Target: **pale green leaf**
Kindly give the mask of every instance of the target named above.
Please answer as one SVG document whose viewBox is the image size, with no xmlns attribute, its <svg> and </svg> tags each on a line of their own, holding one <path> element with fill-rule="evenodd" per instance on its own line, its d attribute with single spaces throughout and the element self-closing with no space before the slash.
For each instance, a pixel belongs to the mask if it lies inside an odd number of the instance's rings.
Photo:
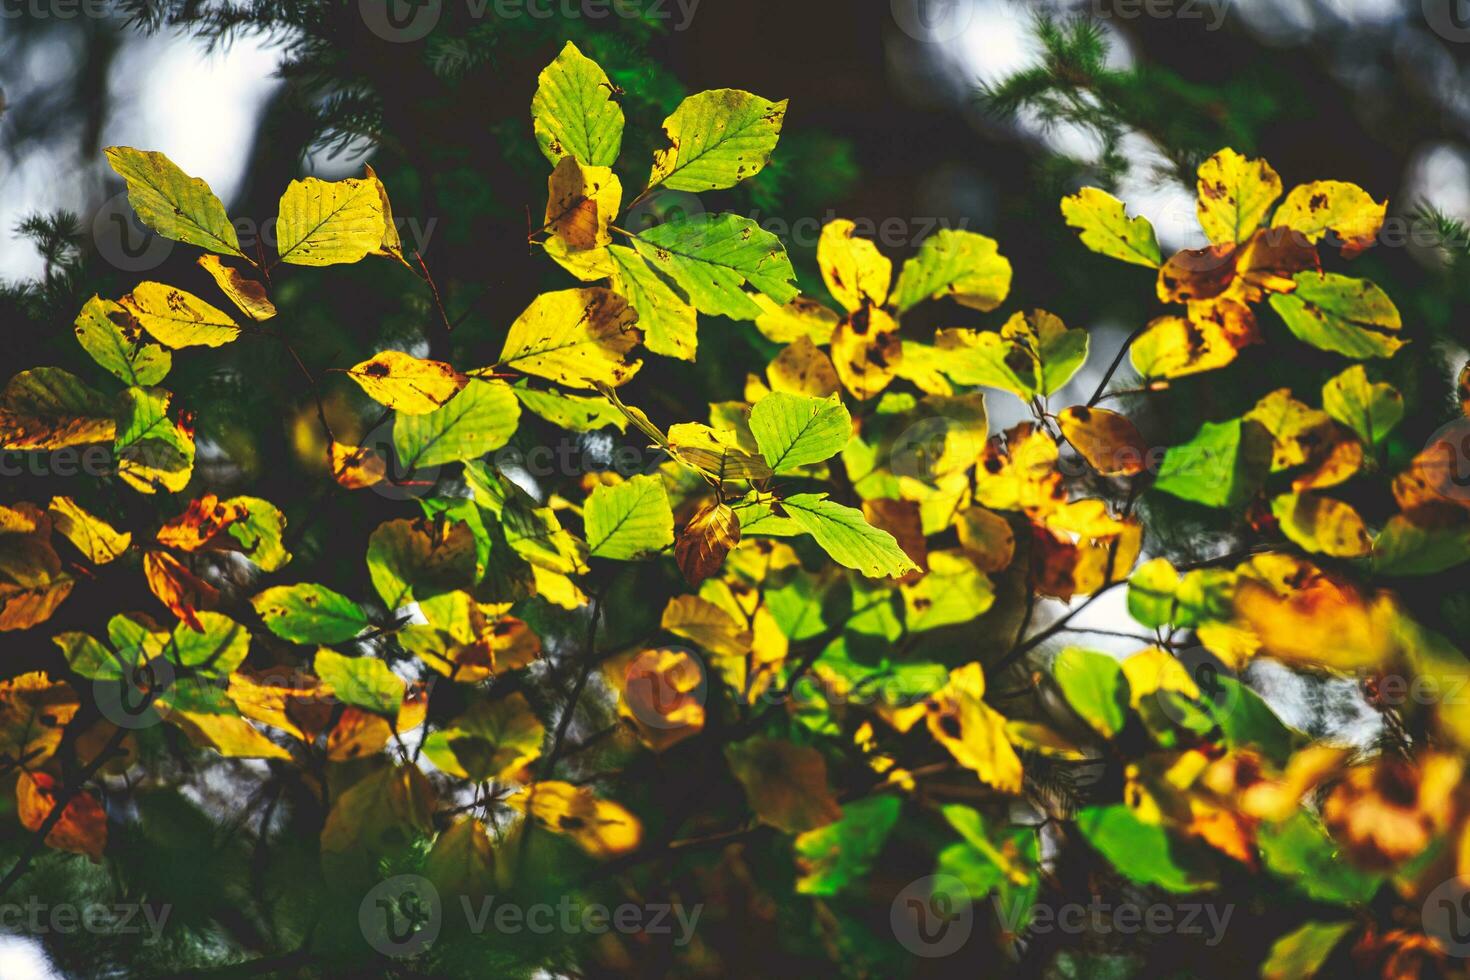
<svg viewBox="0 0 1470 980">
<path fill-rule="evenodd" d="M 819 398 L 783 392 L 773 392 L 756 403 L 750 414 L 750 428 L 772 472 L 781 473 L 826 460 L 842 450 L 852 436 L 852 425 L 849 413 L 837 397 Z"/>
<path fill-rule="evenodd" d="M 584 514 L 585 536 L 592 556 L 611 559 L 634 560 L 654 554 L 673 544 L 673 517 L 668 497 L 662 481 L 657 476 L 637 475 L 616 486 L 597 486 L 588 498 Z"/>
</svg>

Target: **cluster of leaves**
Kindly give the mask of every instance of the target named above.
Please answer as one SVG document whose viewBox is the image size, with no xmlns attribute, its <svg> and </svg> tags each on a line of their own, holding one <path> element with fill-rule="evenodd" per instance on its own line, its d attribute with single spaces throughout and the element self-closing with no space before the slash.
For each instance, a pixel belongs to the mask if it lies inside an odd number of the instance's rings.
<svg viewBox="0 0 1470 980">
<path fill-rule="evenodd" d="M 342 583 L 292 581 L 286 517 L 271 501 L 207 491 L 189 416 L 162 387 L 178 351 L 267 335 L 295 356 L 289 335 L 271 328 L 277 268 L 395 261 L 434 281 L 398 238 L 380 179 L 294 180 L 281 198 L 275 256 L 245 254 L 221 202 L 161 155 L 116 146 L 107 152 L 140 219 L 160 235 L 205 249 L 198 261 L 238 315 L 167 283 L 142 282 L 116 301 L 94 296 L 76 318 L 76 336 L 112 394 L 56 367 L 23 370 L 0 393 L 0 449 L 39 452 L 101 448 L 114 471 L 92 507 L 67 497 L 0 507 L 0 630 L 39 630 L 103 568 L 140 567 L 156 605 L 105 610 L 105 634 L 57 632 L 58 667 L 0 684 L 0 758 L 15 777 L 16 819 L 41 843 L 100 861 L 119 857 L 103 790 L 136 765 L 138 704 L 201 751 L 300 770 L 325 814 L 307 850 L 326 880 L 361 895 L 387 872 L 412 868 L 450 901 L 535 875 L 549 845 L 594 878 L 695 861 L 706 843 L 737 845 L 702 866 L 703 893 L 784 887 L 814 923 L 808 949 L 858 973 L 890 971 L 903 953 L 867 935 L 892 898 L 872 870 L 896 850 L 935 886 L 935 908 L 977 907 L 993 893 L 1009 911 L 994 943 L 1021 957 L 1033 905 L 1056 888 L 1057 847 L 1075 844 L 1132 883 L 1178 894 L 1242 888 L 1312 900 L 1260 966 L 1266 976 L 1305 976 L 1343 947 L 1392 971 L 1443 954 L 1427 936 L 1368 913 L 1380 892 L 1407 906 L 1464 867 L 1470 803 L 1458 786 L 1470 733 L 1462 703 L 1382 707 L 1404 737 L 1398 752 L 1361 760 L 1288 727 L 1245 685 L 1223 676 L 1206 685 L 1175 656 L 1187 636 L 1232 670 L 1269 657 L 1296 670 L 1368 677 L 1413 675 L 1459 690 L 1470 668 L 1451 643 L 1410 616 L 1382 579 L 1441 573 L 1470 557 L 1470 515 L 1454 486 L 1456 445 L 1436 441 L 1390 484 L 1399 510 L 1380 521 L 1334 492 L 1384 480 L 1380 446 L 1404 415 L 1402 397 L 1355 364 L 1323 386 L 1317 410 L 1284 389 L 1155 458 L 1138 425 L 1097 402 L 1055 409 L 1051 401 L 1087 363 L 1090 335 L 1042 309 L 1014 311 L 997 329 L 941 328 L 925 341 L 904 333 L 905 314 L 944 301 L 989 314 L 1007 303 L 1013 269 L 992 238 L 941 230 L 899 269 L 846 220 L 825 227 L 816 258 L 834 308 L 801 293 L 782 241 L 741 215 L 680 213 L 631 231 L 619 219 L 661 193 L 721 191 L 763 171 L 780 138 L 786 104 L 729 88 L 691 95 L 668 117 L 643 190 L 625 206 L 618 174 L 625 115 L 605 71 L 570 43 L 542 73 L 531 110 L 535 141 L 550 166 L 544 224 L 530 238 L 581 285 L 536 296 L 508 328 L 494 364 L 456 364 L 386 349 L 342 370 L 392 419 L 391 455 L 337 438 L 319 404 L 324 469 L 341 493 L 423 491 L 365 540 L 366 592 Z M 1226 366 L 1262 336 L 1255 308 L 1265 299 L 1299 341 L 1352 360 L 1390 359 L 1404 343 L 1396 307 L 1374 284 L 1322 269 L 1324 241 L 1350 260 L 1374 239 L 1386 209 L 1354 185 L 1318 180 L 1287 193 L 1269 165 L 1224 149 L 1199 168 L 1199 222 L 1213 245 L 1163 259 L 1151 226 L 1095 187 L 1064 199 L 1061 213 L 1090 249 L 1158 272 L 1158 298 L 1183 310 L 1141 327 L 1127 347 L 1147 390 Z M 694 361 L 701 315 L 747 324 L 779 351 L 745 382 L 744 397 L 662 425 L 633 403 L 642 346 L 650 355 Z M 545 493 L 494 458 L 532 416 L 555 431 L 631 433 L 650 453 L 642 473 L 595 472 L 571 496 Z M 989 689 L 1071 621 L 1030 630 L 1040 599 L 1089 602 L 1121 586 L 1145 635 L 1126 659 L 1067 646 L 1016 692 Z M 1137 502 L 1147 492 L 1246 515 L 1258 544 L 1193 568 L 1147 560 Z M 275 582 L 247 598 L 203 573 L 223 554 Z M 603 637 L 657 586 L 656 628 L 609 644 Z M 1033 420 L 991 435 L 985 389 L 1026 406 Z M 140 522 L 126 503 L 136 493 L 180 498 L 170 521 Z M 1065 773 L 1111 772 L 1086 798 L 1051 791 Z M 418 950 L 422 968 L 454 973 L 446 945 Z M 598 696 L 616 707 L 607 727 L 577 725 Z M 673 801 L 639 785 L 675 774 L 689 784 Z M 993 657 L 976 652 L 980 634 L 1002 637 Z M 1081 458 L 1084 479 L 1064 473 L 1064 451 Z M 582 951 L 618 964 L 633 952 Z"/>
</svg>

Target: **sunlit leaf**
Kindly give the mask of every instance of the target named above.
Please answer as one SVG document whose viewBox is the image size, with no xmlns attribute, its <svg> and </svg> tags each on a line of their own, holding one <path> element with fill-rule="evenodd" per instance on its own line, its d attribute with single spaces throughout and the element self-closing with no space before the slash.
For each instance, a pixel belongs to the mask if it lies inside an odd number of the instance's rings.
<svg viewBox="0 0 1470 980">
<path fill-rule="evenodd" d="M 394 447 L 402 467 L 409 471 L 451 462 L 474 459 L 504 446 L 515 432 L 519 422 L 520 404 L 509 385 L 502 381 L 486 381 L 471 379 L 463 390 L 448 400 L 441 408 L 424 415 L 400 415 L 395 419 L 393 433 Z"/>
<path fill-rule="evenodd" d="M 626 361 L 627 354 L 642 340 L 637 326 L 638 315 L 622 296 L 602 288 L 584 288 L 545 293 L 539 295 L 509 328 L 499 361 L 503 366 L 542 377 L 572 388 L 592 388 L 601 383 L 615 388 L 630 379 L 642 365 L 640 360 Z"/>
<path fill-rule="evenodd" d="M 1279 175 L 1263 159 L 1250 160 L 1228 147 L 1205 161 L 1199 168 L 1197 188 L 1198 197 L 1197 210 L 1201 226 L 1212 243 L 1230 245 L 1245 242 L 1260 227 L 1271 207 L 1283 192 Z"/>
<path fill-rule="evenodd" d="M 1390 383 L 1370 383 L 1363 365 L 1354 365 L 1327 382 L 1322 391 L 1323 407 L 1330 416 L 1353 430 L 1369 446 L 1377 445 L 1394 429 L 1403 417 L 1405 409 L 1403 396 Z"/>
<path fill-rule="evenodd" d="M 1295 293 L 1272 295 L 1271 303 L 1293 334 L 1306 343 L 1356 359 L 1391 356 L 1408 342 L 1395 336 L 1402 326 L 1398 310 L 1383 290 L 1368 280 L 1354 279 L 1333 273 L 1301 272 L 1295 278 L 1297 286 Z"/>
<path fill-rule="evenodd" d="M 1083 244 L 1095 252 L 1130 263 L 1156 268 L 1162 263 L 1162 257 L 1153 227 L 1147 219 L 1141 216 L 1128 219 L 1123 202 L 1096 187 L 1084 187 L 1077 194 L 1061 199 L 1061 211 L 1068 225 L 1079 230 Z"/>
<path fill-rule="evenodd" d="M 616 486 L 598 486 L 589 496 L 584 514 L 585 534 L 591 556 L 610 559 L 637 560 L 658 552 L 674 543 L 673 519 L 666 490 L 661 480 L 654 476 L 637 475 Z"/>
<path fill-rule="evenodd" d="M 799 292 L 792 282 L 796 275 L 780 239 L 748 218 L 726 213 L 682 216 L 640 232 L 633 240 L 636 250 L 657 270 L 672 279 L 700 312 L 751 321 L 766 312 L 740 288 L 747 284 L 782 306 L 796 298 Z"/>
<path fill-rule="evenodd" d="M 615 163 L 620 149 L 625 115 L 613 97 L 621 94 L 596 63 L 582 54 L 575 44 L 568 41 L 556 58 L 540 73 L 538 87 L 532 101 L 532 116 L 536 140 L 547 159 L 555 166 L 563 157 L 570 156 L 586 165 L 608 167 Z"/>
<path fill-rule="evenodd" d="M 1272 228 L 1288 228 L 1300 233 L 1313 243 L 1320 241 L 1330 231 L 1348 252 L 1359 251 L 1375 238 L 1383 223 L 1386 213 L 1387 202 L 1375 203 L 1370 195 L 1355 184 L 1329 180 L 1318 181 L 1295 187 L 1277 210 L 1272 220 Z"/>
<path fill-rule="evenodd" d="M 686 98 L 661 125 L 669 147 L 656 150 L 647 187 L 664 186 L 673 190 L 695 193 L 728 188 L 758 173 L 766 166 L 778 141 L 788 102 L 772 102 L 745 91 L 721 89 L 697 93 Z"/>
<path fill-rule="evenodd" d="M 254 321 L 263 321 L 276 315 L 276 308 L 269 298 L 264 284 L 247 276 L 235 267 L 226 265 L 216 255 L 201 255 L 197 262 L 214 280 L 223 293 L 244 313 Z M 147 384 L 156 382 L 134 381 L 138 384 Z"/>
<path fill-rule="evenodd" d="M 694 307 L 635 250 L 619 245 L 613 245 L 608 248 L 609 259 L 615 270 L 611 277 L 611 288 L 625 298 L 638 315 L 638 325 L 645 335 L 645 346 L 655 353 L 686 360 L 693 360 L 697 346 L 697 315 Z"/>
<path fill-rule="evenodd" d="M 446 727 L 435 729 L 424 742 L 424 755 L 440 769 L 458 777 L 479 782 L 491 779 L 516 779 L 529 764 L 540 757 L 545 728 L 532 710 L 524 695 L 513 693 L 494 700 L 480 698 Z"/>
<path fill-rule="evenodd" d="M 1271 436 L 1263 426 L 1252 420 L 1237 419 L 1222 423 L 1206 423 L 1188 443 L 1170 448 L 1166 453 L 1154 486 L 1156 490 L 1211 507 L 1234 507 L 1248 499 L 1262 484 L 1270 468 Z"/>
<path fill-rule="evenodd" d="M 55 530 L 64 536 L 95 564 L 105 564 L 122 555 L 130 547 L 132 536 L 127 532 L 119 532 L 109 524 L 84 509 L 69 497 L 55 497 L 48 506 Z"/>
<path fill-rule="evenodd" d="M 1009 294 L 1012 276 L 1011 263 L 998 252 L 998 243 L 989 237 L 972 232 L 947 228 L 940 230 L 925 240 L 918 253 L 904 264 L 891 299 L 894 308 L 900 315 L 922 301 L 948 297 L 963 306 L 987 312 L 999 306 Z"/>
<path fill-rule="evenodd" d="M 304 583 L 298 585 L 273 587 L 253 596 L 251 603 L 269 630 L 283 639 L 302 644 L 330 644 L 344 642 L 358 635 L 369 625 L 368 617 L 357 604 L 348 598 L 321 585 Z"/>
<path fill-rule="evenodd" d="M 1373 549 L 1373 544 L 1362 519 L 1349 504 L 1332 498 L 1313 494 L 1284 494 L 1272 500 L 1272 511 L 1286 537 L 1306 550 L 1335 557 L 1349 558 L 1363 556 Z"/>
<path fill-rule="evenodd" d="M 375 179 L 351 178 L 330 182 L 311 177 L 291 181 L 280 200 L 276 225 L 276 244 L 280 261 L 295 265 L 318 266 L 358 262 L 366 256 L 381 251 L 388 225 L 379 184 Z"/>
<path fill-rule="evenodd" d="M 107 817 L 98 800 L 90 792 L 82 791 L 68 800 L 60 817 L 46 836 L 45 844 L 54 849 L 87 855 L 93 862 L 100 863 L 107 841 Z M 62 788 L 56 778 L 43 772 L 22 772 L 16 786 L 16 813 L 21 824 L 29 831 L 39 831 L 58 803 Z"/>
<path fill-rule="evenodd" d="M 1078 406 L 1061 411 L 1058 416 L 1058 423 L 1066 439 L 1099 474 L 1105 476 L 1121 476 L 1132 475 L 1143 471 L 1148 461 L 1148 447 L 1138 429 L 1127 417 L 1107 410 Z"/>
<path fill-rule="evenodd" d="M 856 801 L 844 808 L 842 818 L 836 822 L 801 834 L 794 841 L 796 860 L 801 873 L 796 884 L 797 893 L 824 896 L 837 895 L 867 874 L 897 822 L 902 802 L 890 794 Z"/>
<path fill-rule="evenodd" d="M 24 371 L 14 376 L 0 394 L 0 448 L 12 450 L 46 450 L 113 441 L 117 429 L 112 410 L 101 394 L 87 386 L 70 373 L 58 368 L 43 368 Z"/>
<path fill-rule="evenodd" d="M 718 573 L 731 549 L 740 541 L 741 531 L 739 518 L 727 503 L 717 502 L 705 506 L 691 518 L 683 530 L 679 532 L 675 545 L 675 555 L 677 563 L 686 580 L 694 587 Z"/>
<path fill-rule="evenodd" d="M 804 531 L 812 535 L 820 546 L 839 564 L 857 570 L 870 577 L 898 577 L 917 567 L 898 545 L 892 535 L 869 525 L 860 511 L 839 504 L 827 498 L 825 494 L 801 494 L 784 498 L 782 505 L 790 519 Z"/>
<path fill-rule="evenodd" d="M 642 839 L 642 825 L 635 816 L 617 803 L 597 798 L 589 788 L 574 786 L 568 783 L 542 780 L 506 799 L 507 804 L 528 814 L 541 826 L 553 832 L 570 836 L 582 849 L 595 858 L 604 859 L 636 850 Z"/>
<path fill-rule="evenodd" d="M 817 260 L 828 290 L 843 308 L 851 314 L 865 306 L 882 307 L 887 300 L 892 279 L 892 262 L 881 254 L 873 242 L 855 236 L 856 225 L 846 218 L 829 222 L 823 229 L 818 245 Z"/>
<path fill-rule="evenodd" d="M 114 145 L 106 149 L 109 165 L 127 181 L 129 202 L 145 224 L 163 237 L 203 247 L 215 252 L 243 257 L 235 230 L 221 203 L 202 179 L 190 177 L 161 153 Z"/>
<path fill-rule="evenodd" d="M 408 415 L 425 415 L 438 409 L 464 388 L 468 379 L 446 363 L 418 358 L 396 350 L 385 350 L 349 369 L 346 373 L 375 401 Z"/>
<path fill-rule="evenodd" d="M 171 370 L 172 358 L 168 350 L 156 344 L 149 343 L 142 337 L 137 320 L 119 304 L 93 296 L 85 305 L 75 321 L 75 331 L 81 345 L 98 364 L 125 383 L 131 385 L 150 385 L 159 383 Z"/>
</svg>

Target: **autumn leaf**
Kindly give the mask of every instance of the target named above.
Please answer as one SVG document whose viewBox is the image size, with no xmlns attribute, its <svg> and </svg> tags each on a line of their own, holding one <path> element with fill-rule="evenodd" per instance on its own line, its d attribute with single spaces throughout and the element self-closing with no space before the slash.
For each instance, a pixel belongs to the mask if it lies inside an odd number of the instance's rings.
<svg viewBox="0 0 1470 980">
<path fill-rule="evenodd" d="M 554 165 L 569 156 L 587 166 L 610 167 L 616 162 L 624 129 L 624 113 L 613 97 L 621 94 L 595 62 L 583 55 L 576 45 L 568 41 L 555 60 L 540 73 L 538 86 L 532 101 L 532 115 L 536 139 L 544 155 Z"/>
<path fill-rule="evenodd" d="M 642 839 L 642 825 L 634 815 L 616 803 L 598 798 L 587 787 L 576 787 L 564 782 L 542 780 L 506 799 L 508 805 L 528 814 L 538 825 L 556 833 L 569 835 L 583 850 L 595 858 L 605 859 L 636 850 Z"/>
<path fill-rule="evenodd" d="M 846 219 L 837 219 L 825 225 L 818 243 L 817 259 L 824 280 L 830 293 L 849 314 L 866 306 L 881 307 L 887 300 L 892 278 L 892 262 L 880 253 L 872 241 L 855 237 L 855 223 Z"/>
<path fill-rule="evenodd" d="M 1061 209 L 1067 225 L 1080 230 L 1082 243 L 1095 252 L 1130 263 L 1157 269 L 1161 263 L 1162 257 L 1153 227 L 1143 216 L 1127 218 L 1124 202 L 1095 187 L 1084 187 L 1077 194 L 1062 199 Z"/>
<path fill-rule="evenodd" d="M 105 564 L 121 556 L 130 546 L 132 538 L 131 533 L 118 531 L 106 522 L 88 512 L 69 497 L 57 497 L 52 499 L 48 508 L 55 530 L 64 536 L 95 564 Z"/>
<path fill-rule="evenodd" d="M 615 388 L 632 378 L 641 366 L 641 361 L 626 361 L 626 355 L 641 341 L 641 334 L 635 325 L 639 317 L 623 297 L 603 288 L 585 288 L 540 294 L 510 327 L 499 359 L 502 366 L 543 377 L 572 388 L 592 388 L 601 383 Z"/>
<path fill-rule="evenodd" d="M 841 817 L 842 811 L 828 788 L 826 762 L 816 749 L 766 737 L 758 737 L 729 745 L 724 751 L 732 773 L 743 788 L 749 805 L 761 821 L 788 833 L 798 833 L 833 823 Z"/>
<path fill-rule="evenodd" d="M 269 298 L 264 284 L 248 276 L 235 267 L 226 265 L 216 255 L 201 255 L 197 262 L 214 280 L 220 289 L 238 309 L 257 322 L 276 316 L 276 308 Z M 134 381 L 139 384 L 156 383 L 144 381 Z"/>
<path fill-rule="evenodd" d="M 350 178 L 330 182 L 311 177 L 291 181 L 280 200 L 276 225 L 276 243 L 279 261 L 294 265 L 321 266 L 355 262 L 382 249 L 388 225 L 380 183 L 374 178 Z"/>
<path fill-rule="evenodd" d="M 1249 160 L 1228 147 L 1208 159 L 1199 168 L 1197 211 L 1201 225 L 1212 244 L 1234 245 L 1245 242 L 1262 224 L 1271 207 L 1283 192 L 1279 175 L 1263 160 Z"/>
<path fill-rule="evenodd" d="M 143 222 L 163 237 L 200 246 L 219 253 L 244 257 L 234 228 L 221 203 L 204 181 L 186 174 L 161 153 L 114 145 L 105 150 L 109 164 L 127 183 L 129 202 Z"/>
<path fill-rule="evenodd" d="M 101 863 L 107 840 L 107 820 L 105 811 L 91 793 L 84 791 L 73 796 L 66 803 L 61 815 L 46 836 L 45 842 L 50 848 L 86 855 L 95 863 Z M 22 772 L 16 786 L 17 815 L 23 827 L 31 831 L 38 831 L 57 806 L 62 792 L 55 778 L 43 772 Z"/>
<path fill-rule="evenodd" d="M 422 359 L 394 350 L 385 350 L 349 369 L 347 373 L 368 395 L 381 404 L 409 415 L 426 415 L 441 407 L 466 386 L 468 378 L 443 362 Z"/>
<path fill-rule="evenodd" d="M 731 89 L 704 91 L 686 98 L 661 126 L 669 147 L 655 150 L 654 162 L 647 186 L 695 193 L 728 188 L 759 173 L 767 164 L 778 141 L 788 102 L 772 102 L 747 92 Z"/>
<path fill-rule="evenodd" d="M 947 297 L 966 307 L 988 312 L 998 307 L 1008 296 L 1012 278 L 1012 264 L 998 252 L 998 242 L 986 236 L 963 230 L 945 228 L 926 239 L 917 254 L 905 263 L 891 299 L 895 312 L 903 314 L 920 302 Z"/>
<path fill-rule="evenodd" d="M 75 321 L 75 330 L 79 343 L 98 364 L 125 383 L 131 385 L 150 385 L 159 383 L 172 369 L 172 357 L 168 350 L 143 338 L 137 319 L 120 304 L 94 296 L 85 305 Z"/>
<path fill-rule="evenodd" d="M 675 557 L 680 570 L 691 586 L 698 587 L 700 583 L 718 573 L 731 549 L 739 542 L 741 533 L 739 518 L 729 506 L 722 501 L 705 505 L 691 518 L 683 530 L 679 532 L 675 545 Z"/>
<path fill-rule="evenodd" d="M 175 349 L 192 346 L 218 347 L 238 339 L 241 331 L 229 315 L 189 293 L 161 283 L 149 281 L 141 283 L 119 301 L 122 308 L 134 317 L 150 335 L 166 346 Z"/>
<path fill-rule="evenodd" d="M 1148 448 L 1137 428 L 1127 417 L 1107 410 L 1078 406 L 1061 411 L 1057 418 L 1064 437 L 1099 474 L 1105 476 L 1127 476 L 1142 472 L 1148 460 Z"/>
</svg>

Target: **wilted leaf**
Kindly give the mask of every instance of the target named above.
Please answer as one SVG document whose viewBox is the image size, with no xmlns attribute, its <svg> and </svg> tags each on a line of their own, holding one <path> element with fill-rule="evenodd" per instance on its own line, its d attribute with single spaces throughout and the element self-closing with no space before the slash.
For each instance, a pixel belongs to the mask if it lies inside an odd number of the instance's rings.
<svg viewBox="0 0 1470 980">
<path fill-rule="evenodd" d="M 107 820 L 105 811 L 91 793 L 84 791 L 75 795 L 67 802 L 60 818 L 48 833 L 45 842 L 50 848 L 86 855 L 95 863 L 100 863 L 107 840 Z M 16 810 L 20 822 L 28 831 L 38 831 L 58 804 L 61 788 L 54 776 L 41 772 L 22 772 L 16 785 Z"/>
<path fill-rule="evenodd" d="M 676 561 L 686 580 L 694 587 L 718 573 L 730 551 L 740 540 L 740 521 L 732 509 L 722 501 L 707 505 L 694 515 L 678 536 L 675 545 Z"/>
<path fill-rule="evenodd" d="M 827 766 L 822 756 L 816 749 L 766 737 L 758 737 L 726 746 L 725 754 L 732 772 L 744 789 L 747 801 L 760 820 L 786 833 L 800 833 L 833 823 L 842 816 L 842 810 L 833 797 L 827 783 Z"/>
<path fill-rule="evenodd" d="M 227 266 L 216 255 L 201 255 L 197 262 L 214 280 L 223 293 L 244 313 L 256 322 L 275 317 L 277 310 L 269 298 L 264 284 L 247 276 L 235 267 Z M 136 381 L 137 385 L 156 382 Z"/>
</svg>

